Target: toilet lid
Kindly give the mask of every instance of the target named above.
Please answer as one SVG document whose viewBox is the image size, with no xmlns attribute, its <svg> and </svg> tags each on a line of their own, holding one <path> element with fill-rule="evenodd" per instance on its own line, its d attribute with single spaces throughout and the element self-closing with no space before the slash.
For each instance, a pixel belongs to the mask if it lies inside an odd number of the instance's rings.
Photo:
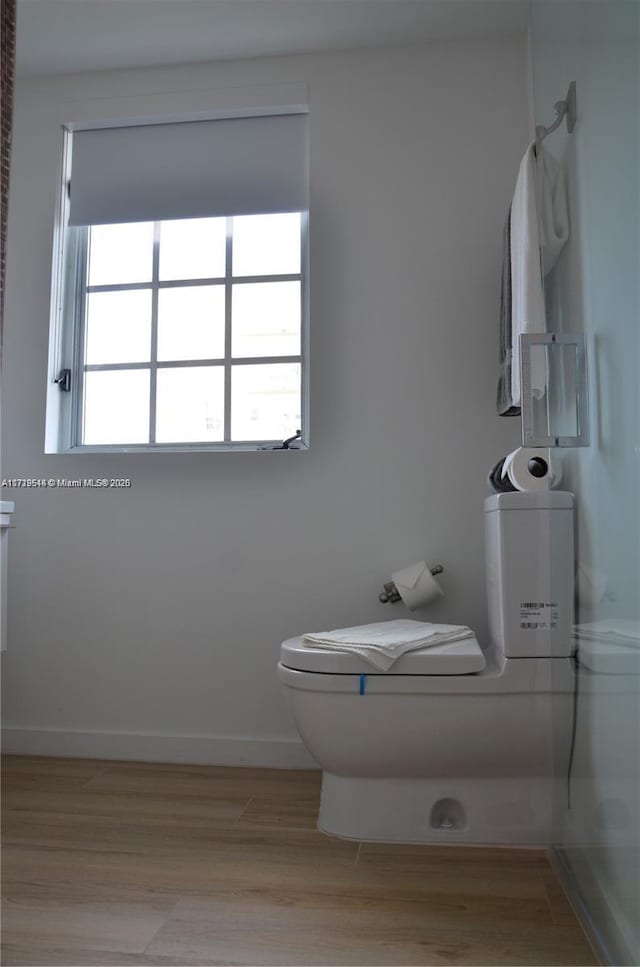
<svg viewBox="0 0 640 967">
<path fill-rule="evenodd" d="M 280 659 L 282 664 L 294 670 L 327 674 L 414 675 L 461 675 L 477 673 L 483 670 L 486 664 L 483 653 L 475 637 L 447 644 L 418 649 L 404 654 L 386 672 L 382 672 L 374 666 L 357 655 L 338 651 L 305 646 L 301 637 L 284 641 L 281 646 Z"/>
</svg>

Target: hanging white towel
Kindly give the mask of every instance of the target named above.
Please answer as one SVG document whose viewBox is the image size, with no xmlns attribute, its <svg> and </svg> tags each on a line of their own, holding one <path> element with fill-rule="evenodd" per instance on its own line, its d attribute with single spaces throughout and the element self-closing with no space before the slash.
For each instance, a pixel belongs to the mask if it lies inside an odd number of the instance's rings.
<svg viewBox="0 0 640 967">
<path fill-rule="evenodd" d="M 566 189 L 562 168 L 542 143 L 533 142 L 528 148 L 521 162 L 511 207 L 511 243 L 512 341 L 511 406 L 521 406 L 519 338 L 521 334 L 547 332 L 544 296 L 543 279 L 554 266 L 569 236 L 569 222 Z M 532 389 L 539 398 L 544 394 L 546 383 L 546 369 L 541 353 L 532 359 Z"/>
<path fill-rule="evenodd" d="M 328 649 L 357 654 L 380 670 L 387 671 L 396 660 L 403 654 L 410 651 L 466 639 L 473 637 L 473 632 L 467 626 L 459 626 L 427 623 L 408 619 L 394 620 L 303 635 L 303 644 L 309 647 Z"/>
</svg>

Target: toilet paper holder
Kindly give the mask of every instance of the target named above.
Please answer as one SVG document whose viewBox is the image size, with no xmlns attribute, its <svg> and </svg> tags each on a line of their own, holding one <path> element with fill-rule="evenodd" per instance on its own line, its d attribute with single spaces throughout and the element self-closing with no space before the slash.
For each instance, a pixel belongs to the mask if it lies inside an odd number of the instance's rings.
<svg viewBox="0 0 640 967">
<path fill-rule="evenodd" d="M 397 589 L 394 581 L 389 581 L 383 585 L 384 589 L 379 595 L 378 598 L 379 602 L 383 604 L 388 603 L 395 603 L 401 600 L 401 596 Z M 444 569 L 442 565 L 439 564 L 429 569 L 432 576 L 436 576 L 443 573 Z"/>
</svg>

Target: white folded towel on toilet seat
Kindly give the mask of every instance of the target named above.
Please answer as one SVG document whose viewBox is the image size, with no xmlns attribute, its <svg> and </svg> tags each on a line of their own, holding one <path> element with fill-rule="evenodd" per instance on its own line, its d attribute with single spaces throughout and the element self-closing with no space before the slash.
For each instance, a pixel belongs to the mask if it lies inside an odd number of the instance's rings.
<svg viewBox="0 0 640 967">
<path fill-rule="evenodd" d="M 305 646 L 358 654 L 361 658 L 383 671 L 387 671 L 399 657 L 407 652 L 466 639 L 473 637 L 473 632 L 466 626 L 427 623 L 408 619 L 394 620 L 303 635 L 302 641 Z"/>
</svg>

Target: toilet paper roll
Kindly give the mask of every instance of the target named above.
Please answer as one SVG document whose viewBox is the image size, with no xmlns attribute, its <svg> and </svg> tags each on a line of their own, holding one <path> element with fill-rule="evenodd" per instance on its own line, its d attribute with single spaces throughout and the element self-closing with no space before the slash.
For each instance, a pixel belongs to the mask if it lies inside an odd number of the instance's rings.
<svg viewBox="0 0 640 967">
<path fill-rule="evenodd" d="M 422 561 L 392 573 L 392 579 L 403 601 L 409 610 L 412 611 L 424 606 L 444 595 L 443 590 L 433 576 L 426 562 Z"/>
<path fill-rule="evenodd" d="M 502 471 L 502 478 L 508 478 L 516 489 L 522 491 L 545 491 L 550 489 L 552 481 L 549 452 L 548 448 L 518 448 L 505 458 Z"/>
</svg>

